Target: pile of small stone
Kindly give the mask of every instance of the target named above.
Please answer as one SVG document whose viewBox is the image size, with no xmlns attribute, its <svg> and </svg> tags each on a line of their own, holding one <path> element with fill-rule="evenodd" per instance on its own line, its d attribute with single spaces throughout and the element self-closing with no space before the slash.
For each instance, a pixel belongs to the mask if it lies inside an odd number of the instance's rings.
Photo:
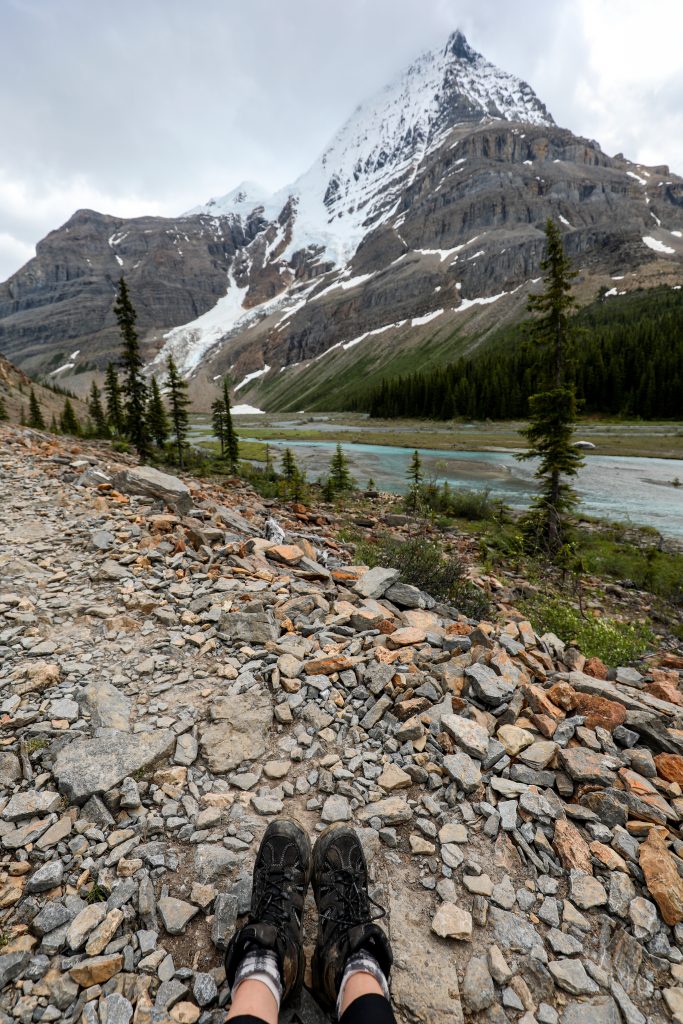
<svg viewBox="0 0 683 1024">
<path fill-rule="evenodd" d="M 351 565 L 326 515 L 300 507 L 274 508 L 239 483 L 227 491 L 197 480 L 186 483 L 147 467 L 113 466 L 95 445 L 73 452 L 28 431 L 3 431 L 0 463 L 5 488 L 0 536 L 0 913 L 0 1021 L 219 1022 L 230 997 L 220 957 L 237 921 L 248 910 L 255 848 L 270 816 L 292 813 L 314 834 L 330 822 L 347 821 L 359 829 L 371 868 L 375 896 L 387 906 L 396 961 L 393 984 L 398 1020 L 517 1022 L 537 1024 L 683 1020 L 683 846 L 677 824 L 683 813 L 683 658 L 663 652 L 643 674 L 628 666 L 609 669 L 549 634 L 539 637 L 524 618 L 511 609 L 498 622 L 475 622 L 400 580 L 397 570 Z M 306 994 L 291 1019 L 324 1020 Z"/>
</svg>

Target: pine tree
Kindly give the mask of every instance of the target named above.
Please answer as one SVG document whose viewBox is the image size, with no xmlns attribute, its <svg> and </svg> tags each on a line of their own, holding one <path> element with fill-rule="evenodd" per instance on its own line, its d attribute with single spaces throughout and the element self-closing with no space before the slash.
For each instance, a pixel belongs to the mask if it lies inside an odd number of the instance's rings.
<svg viewBox="0 0 683 1024">
<path fill-rule="evenodd" d="M 283 454 L 282 465 L 282 475 L 288 487 L 291 487 L 295 479 L 298 469 L 294 456 L 290 448 L 286 448 Z"/>
<path fill-rule="evenodd" d="M 125 411 L 126 432 L 142 460 L 149 450 L 150 442 L 146 418 L 147 386 L 142 372 L 144 365 L 135 328 L 136 314 L 130 298 L 125 279 L 121 276 L 119 284 L 119 290 L 114 310 L 123 340 L 122 363 L 124 374 L 123 392 L 126 398 Z"/>
<path fill-rule="evenodd" d="M 64 404 L 59 423 L 60 429 L 63 433 L 72 435 L 79 436 L 81 432 L 81 427 L 72 405 L 70 399 L 66 398 Z"/>
<path fill-rule="evenodd" d="M 172 356 L 169 356 L 167 363 L 168 375 L 164 383 L 168 394 L 170 409 L 170 417 L 174 442 L 177 452 L 179 466 L 183 467 L 183 454 L 187 446 L 187 439 L 189 422 L 187 408 L 190 404 L 187 394 L 187 383 L 180 375 Z"/>
<path fill-rule="evenodd" d="M 120 385 L 117 373 L 113 363 L 109 362 L 106 370 L 104 387 L 108 424 L 113 430 L 116 436 L 122 436 L 125 432 L 125 418 L 122 405 Z"/>
<path fill-rule="evenodd" d="M 408 470 L 407 476 L 410 483 L 410 488 L 408 494 L 408 506 L 413 513 L 417 512 L 420 501 L 420 495 L 422 482 L 423 478 L 422 473 L 422 462 L 420 458 L 418 450 L 414 450 Z"/>
<path fill-rule="evenodd" d="M 1 395 L 0 398 L 0 421 L 5 421 L 9 419 L 9 415 L 5 404 Z"/>
<path fill-rule="evenodd" d="M 41 408 L 37 398 L 33 387 L 31 386 L 29 400 L 29 413 L 28 426 L 38 429 L 45 429 L 45 424 Z"/>
<path fill-rule="evenodd" d="M 276 475 L 271 453 L 270 446 L 267 442 L 265 448 L 265 460 L 264 471 L 267 479 L 274 480 Z"/>
<path fill-rule="evenodd" d="M 97 438 L 107 438 L 109 435 L 109 429 L 101 400 L 101 393 L 95 381 L 93 379 L 91 386 L 88 404 L 88 411 L 92 420 L 93 430 Z"/>
<path fill-rule="evenodd" d="M 56 434 L 59 432 L 59 428 L 57 420 L 55 414 L 53 413 L 51 418 L 50 429 L 50 433 Z"/>
<path fill-rule="evenodd" d="M 158 448 L 163 449 L 169 435 L 169 424 L 167 414 L 156 377 L 151 378 L 149 399 L 147 409 L 147 423 L 150 436 L 154 441 Z"/>
<path fill-rule="evenodd" d="M 334 493 L 338 493 L 350 490 L 354 484 L 349 469 L 349 464 L 340 442 L 338 442 L 330 464 L 330 468 L 329 477 Z"/>
<path fill-rule="evenodd" d="M 237 469 L 239 460 L 239 440 L 234 428 L 231 411 L 230 388 L 232 383 L 229 375 L 226 375 L 223 380 L 223 400 L 225 411 L 225 450 L 230 466 L 231 472 L 235 473 Z"/>
<path fill-rule="evenodd" d="M 529 297 L 528 310 L 542 314 L 535 326 L 536 337 L 543 346 L 548 362 L 549 383 L 544 390 L 529 398 L 530 424 L 522 433 L 529 443 L 529 449 L 518 458 L 539 458 L 540 462 L 535 474 L 540 481 L 540 492 L 523 524 L 526 539 L 553 557 L 557 556 L 566 543 L 567 519 L 577 501 L 576 494 L 567 482 L 567 478 L 575 475 L 583 461 L 580 452 L 571 442 L 577 417 L 577 403 L 574 385 L 566 383 L 571 312 L 576 304 L 571 292 L 572 280 L 576 275 L 565 253 L 559 228 L 550 218 L 546 224 L 547 254 L 541 264 L 544 275 L 545 290 L 540 294 Z"/>
<path fill-rule="evenodd" d="M 212 418 L 212 426 L 215 437 L 219 440 L 221 458 L 225 458 L 226 426 L 225 407 L 224 400 L 220 397 L 215 399 L 211 406 Z"/>
<path fill-rule="evenodd" d="M 22 403 L 20 414 L 20 426 L 29 426 L 27 419 L 25 406 Z"/>
</svg>

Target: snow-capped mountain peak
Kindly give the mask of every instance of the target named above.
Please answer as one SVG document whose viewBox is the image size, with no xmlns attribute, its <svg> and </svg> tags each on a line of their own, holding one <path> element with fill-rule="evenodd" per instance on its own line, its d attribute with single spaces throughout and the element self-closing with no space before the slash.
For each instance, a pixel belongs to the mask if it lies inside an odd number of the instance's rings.
<svg viewBox="0 0 683 1024">
<path fill-rule="evenodd" d="M 349 258 L 369 228 L 388 214 L 407 174 L 432 150 L 436 148 L 455 125 L 476 122 L 486 118 L 550 125 L 554 123 L 548 111 L 525 82 L 495 67 L 470 46 L 462 32 L 452 32 L 445 46 L 425 52 L 370 99 L 358 106 L 311 167 L 297 181 L 269 196 L 252 182 L 245 182 L 223 196 L 189 212 L 244 216 L 262 206 L 266 217 L 283 208 L 290 196 L 299 198 L 296 222 L 287 253 L 315 244 L 326 247 L 326 257 L 339 264 Z"/>
</svg>

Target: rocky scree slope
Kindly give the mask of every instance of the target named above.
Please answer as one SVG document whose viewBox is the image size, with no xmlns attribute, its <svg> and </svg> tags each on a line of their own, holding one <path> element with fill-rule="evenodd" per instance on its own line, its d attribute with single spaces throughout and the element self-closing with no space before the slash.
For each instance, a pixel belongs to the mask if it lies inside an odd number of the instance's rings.
<svg viewBox="0 0 683 1024">
<path fill-rule="evenodd" d="M 0 287 L 0 349 L 31 370 L 55 371 L 65 350 L 80 348 L 79 359 L 102 368 L 117 337 L 112 308 L 115 283 L 122 270 L 127 276 L 150 358 L 157 370 L 171 351 L 185 372 L 195 377 L 195 397 L 199 399 L 212 378 L 230 368 L 238 381 L 260 371 L 271 382 L 283 366 L 287 385 L 292 374 L 320 372 L 315 360 L 330 350 L 352 363 L 368 347 L 419 343 L 436 329 L 452 330 L 472 304 L 495 301 L 520 310 L 527 284 L 539 275 L 544 220 L 551 215 L 562 223 L 568 251 L 595 288 L 615 275 L 629 287 L 642 282 L 673 283 L 680 278 L 683 249 L 683 180 L 664 167 L 647 169 L 602 153 L 598 144 L 559 128 L 529 85 L 491 65 L 456 32 L 442 48 L 425 54 L 351 115 L 313 166 L 294 183 L 271 195 L 249 182 L 177 219 L 143 218 L 126 221 L 83 210 L 38 245 L 37 256 Z M 265 381 L 253 377 L 256 395 Z"/>
<path fill-rule="evenodd" d="M 683 1014 L 683 905 L 681 656 L 660 651 L 645 673 L 590 661 L 552 635 L 539 636 L 515 609 L 500 600 L 497 622 L 475 622 L 400 581 L 395 571 L 354 565 L 335 541 L 330 517 L 302 507 L 266 505 L 238 480 L 223 488 L 197 480 L 182 481 L 128 460 L 115 464 L 106 445 L 70 446 L 36 431 L 0 428 L 0 742 L 0 1020 L 83 1022 L 223 1022 L 228 995 L 221 958 L 228 937 L 248 906 L 253 856 L 269 818 L 294 813 L 314 836 L 327 822 L 348 821 L 358 829 L 369 857 L 374 897 L 384 904 L 396 961 L 391 984 L 399 1021 L 426 1024 L 466 1021 L 581 1024 L 682 1020 Z M 286 1019 L 311 1024 L 325 1020 L 306 990 Z M 310 955 L 316 923 L 309 898 L 305 941 Z"/>
</svg>

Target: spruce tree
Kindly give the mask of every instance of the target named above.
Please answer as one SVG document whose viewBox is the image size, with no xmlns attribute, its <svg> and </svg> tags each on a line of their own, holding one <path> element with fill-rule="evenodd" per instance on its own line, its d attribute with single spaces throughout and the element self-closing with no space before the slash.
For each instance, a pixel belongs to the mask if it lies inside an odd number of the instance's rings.
<svg viewBox="0 0 683 1024">
<path fill-rule="evenodd" d="M 125 432 L 125 419 L 118 376 L 113 363 L 109 362 L 106 370 L 104 387 L 108 424 L 113 430 L 116 436 L 122 436 Z"/>
<path fill-rule="evenodd" d="M 149 450 L 150 440 L 147 425 L 147 387 L 143 374 L 143 362 L 137 333 L 135 328 L 136 314 L 130 298 L 125 279 L 121 276 L 119 284 L 119 290 L 114 310 L 122 337 L 123 347 L 121 360 L 124 374 L 123 392 L 125 396 L 125 418 L 126 432 L 142 460 Z"/>
<path fill-rule="evenodd" d="M 294 456 L 290 448 L 286 448 L 283 454 L 282 467 L 282 475 L 288 487 L 291 487 L 295 479 L 298 469 Z"/>
<path fill-rule="evenodd" d="M 180 375 L 172 356 L 169 356 L 167 363 L 168 375 L 164 383 L 168 395 L 172 433 L 177 453 L 179 466 L 183 466 L 184 451 L 187 447 L 187 440 L 189 420 L 187 409 L 190 403 L 187 394 L 187 383 Z"/>
<path fill-rule="evenodd" d="M 95 381 L 93 380 L 91 386 L 88 403 L 88 411 L 92 421 L 93 429 L 96 437 L 101 438 L 107 438 L 109 435 L 109 430 L 104 410 L 102 404 L 100 391 Z"/>
<path fill-rule="evenodd" d="M 413 513 L 417 512 L 420 501 L 420 494 L 423 477 L 422 472 L 422 462 L 420 458 L 418 450 L 414 450 L 408 470 L 407 474 L 410 485 L 407 504 L 409 508 Z"/>
<path fill-rule="evenodd" d="M 22 404 L 20 412 L 20 426 L 29 426 L 27 419 L 25 406 Z"/>
<path fill-rule="evenodd" d="M 0 421 L 5 421 L 9 419 L 9 415 L 5 404 L 1 395 L 0 398 Z"/>
<path fill-rule="evenodd" d="M 159 386 L 156 377 L 152 376 L 150 384 L 150 390 L 147 411 L 147 421 L 149 433 L 158 448 L 163 449 L 169 435 L 169 425 L 168 418 Z"/>
<path fill-rule="evenodd" d="M 79 436 L 81 432 L 81 427 L 72 405 L 70 399 L 66 398 L 64 404 L 59 423 L 60 429 L 63 433 L 72 435 Z"/>
<path fill-rule="evenodd" d="M 59 432 L 59 428 L 57 420 L 55 415 L 53 412 L 51 419 L 50 428 L 50 432 L 56 434 Z"/>
<path fill-rule="evenodd" d="M 540 462 L 535 474 L 540 482 L 540 491 L 523 522 L 523 527 L 528 543 L 555 558 L 567 542 L 567 520 L 577 501 L 576 494 L 566 479 L 575 475 L 583 461 L 580 452 L 571 442 L 577 415 L 577 403 L 574 385 L 566 381 L 570 336 L 570 315 L 576 304 L 571 292 L 572 280 L 576 274 L 565 254 L 559 227 L 549 218 L 546 224 L 547 253 L 541 264 L 544 275 L 544 292 L 529 297 L 528 310 L 541 314 L 535 325 L 536 338 L 542 346 L 546 359 L 546 387 L 529 398 L 529 425 L 522 433 L 529 443 L 529 449 L 518 458 L 538 458 Z"/>
<path fill-rule="evenodd" d="M 238 467 L 239 455 L 239 440 L 234 428 L 231 411 L 230 388 L 232 383 L 229 375 L 226 375 L 223 380 L 223 400 L 225 411 L 224 415 L 225 421 L 225 450 L 230 466 L 231 472 L 235 473 Z"/>
<path fill-rule="evenodd" d="M 219 441 L 221 458 L 225 458 L 226 438 L 226 425 L 225 406 L 223 398 L 220 397 L 215 399 L 211 406 L 212 418 L 212 428 L 215 436 Z"/>
<path fill-rule="evenodd" d="M 338 441 L 330 466 L 329 478 L 331 482 L 334 492 L 338 493 L 350 490 L 353 485 L 353 481 L 349 469 L 349 464 L 340 442 Z"/>
<path fill-rule="evenodd" d="M 37 398 L 33 387 L 31 386 L 29 400 L 29 413 L 28 426 L 37 429 L 45 430 L 45 424 L 41 408 Z"/>
</svg>

